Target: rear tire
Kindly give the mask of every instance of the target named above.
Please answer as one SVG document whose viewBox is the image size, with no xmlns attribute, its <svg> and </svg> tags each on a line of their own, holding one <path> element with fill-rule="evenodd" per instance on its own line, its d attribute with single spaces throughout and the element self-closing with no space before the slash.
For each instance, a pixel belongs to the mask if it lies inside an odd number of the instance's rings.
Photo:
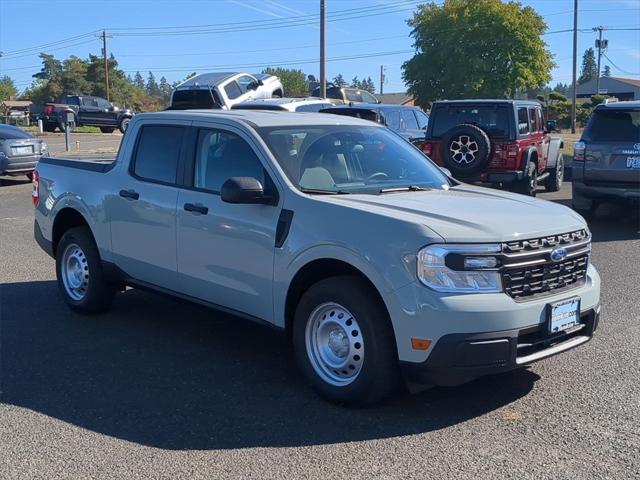
<svg viewBox="0 0 640 480">
<path fill-rule="evenodd" d="M 124 117 L 120 122 L 118 127 L 121 133 L 125 133 L 129 123 L 131 119 L 128 117 Z"/>
<path fill-rule="evenodd" d="M 525 175 L 523 179 L 516 182 L 515 183 L 512 189 L 513 192 L 533 197 L 537 195 L 538 182 L 537 175 L 537 167 L 534 162 L 530 161 L 527 165 Z"/>
<path fill-rule="evenodd" d="M 350 276 L 340 276 L 322 280 L 310 287 L 301 298 L 296 310 L 293 328 L 293 343 L 298 364 L 316 391 L 324 398 L 335 403 L 360 405 L 375 403 L 388 396 L 395 388 L 399 379 L 395 337 L 385 306 L 373 293 L 370 286 L 362 279 Z"/>
<path fill-rule="evenodd" d="M 561 152 L 559 152 L 555 167 L 548 170 L 549 176 L 545 179 L 544 184 L 547 192 L 555 192 L 559 191 L 562 187 L 564 179 L 564 161 L 563 156 Z"/>
<path fill-rule="evenodd" d="M 89 227 L 75 227 L 64 233 L 57 246 L 56 253 L 56 270 L 58 286 L 65 301 L 71 309 L 83 313 L 98 313 L 106 311 L 111 304 L 116 290 L 114 286 L 108 282 L 104 274 L 98 250 Z"/>
<path fill-rule="evenodd" d="M 108 134 L 113 133 L 115 129 L 115 127 L 100 127 L 100 131 L 103 133 Z"/>
</svg>

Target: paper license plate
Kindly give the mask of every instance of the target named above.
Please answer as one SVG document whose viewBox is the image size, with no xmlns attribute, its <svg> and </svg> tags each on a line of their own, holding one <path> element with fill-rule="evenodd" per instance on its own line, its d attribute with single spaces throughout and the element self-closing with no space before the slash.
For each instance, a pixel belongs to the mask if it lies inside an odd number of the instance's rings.
<svg viewBox="0 0 640 480">
<path fill-rule="evenodd" d="M 548 326 L 549 324 L 549 333 L 554 334 L 568 330 L 580 323 L 580 300 L 578 297 L 550 304 L 548 309 L 549 313 Z"/>
</svg>

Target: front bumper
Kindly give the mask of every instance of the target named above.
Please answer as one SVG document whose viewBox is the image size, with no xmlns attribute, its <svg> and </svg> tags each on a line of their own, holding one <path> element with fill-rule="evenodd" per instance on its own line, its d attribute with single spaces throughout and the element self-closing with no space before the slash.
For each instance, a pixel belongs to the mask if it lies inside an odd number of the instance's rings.
<svg viewBox="0 0 640 480">
<path fill-rule="evenodd" d="M 38 155 L 15 157 L 8 157 L 4 155 L 0 155 L 0 174 L 5 175 L 18 175 L 31 172 L 35 169 L 36 164 L 42 156 Z"/>
<path fill-rule="evenodd" d="M 451 334 L 440 338 L 426 361 L 421 363 L 400 362 L 406 382 L 411 386 L 456 386 L 482 376 L 506 372 L 521 367 L 566 351 L 588 342 L 597 328 L 600 317 L 600 305 L 581 312 L 581 325 L 569 332 L 551 336 L 547 335 L 545 325 L 487 333 L 463 334 Z"/>
</svg>

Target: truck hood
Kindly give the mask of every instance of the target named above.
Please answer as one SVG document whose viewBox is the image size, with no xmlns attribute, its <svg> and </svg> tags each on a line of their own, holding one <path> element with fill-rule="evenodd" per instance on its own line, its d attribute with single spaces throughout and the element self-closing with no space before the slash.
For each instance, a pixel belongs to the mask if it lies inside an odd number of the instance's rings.
<svg viewBox="0 0 640 480">
<path fill-rule="evenodd" d="M 486 188 L 463 185 L 444 190 L 436 190 L 368 195 L 357 194 L 326 197 L 330 201 L 334 201 L 360 209 L 423 225 L 427 227 L 442 237 L 447 243 L 490 242 L 502 242 L 518 239 L 531 238 L 572 231 L 587 228 L 584 219 L 572 210 L 559 204 L 524 196 Z"/>
</svg>

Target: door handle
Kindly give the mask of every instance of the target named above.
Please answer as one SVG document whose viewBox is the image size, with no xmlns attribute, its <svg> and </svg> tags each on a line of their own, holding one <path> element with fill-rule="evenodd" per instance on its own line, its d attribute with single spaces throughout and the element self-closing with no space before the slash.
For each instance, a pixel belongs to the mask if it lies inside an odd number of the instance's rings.
<svg viewBox="0 0 640 480">
<path fill-rule="evenodd" d="M 124 198 L 126 198 L 132 200 L 137 200 L 139 199 L 139 195 L 136 191 L 129 189 L 131 190 L 120 190 L 119 195 Z"/>
<path fill-rule="evenodd" d="M 208 207 L 198 203 L 197 204 L 187 203 L 185 204 L 184 205 L 184 210 L 189 212 L 198 213 L 205 215 L 208 213 Z"/>
</svg>

